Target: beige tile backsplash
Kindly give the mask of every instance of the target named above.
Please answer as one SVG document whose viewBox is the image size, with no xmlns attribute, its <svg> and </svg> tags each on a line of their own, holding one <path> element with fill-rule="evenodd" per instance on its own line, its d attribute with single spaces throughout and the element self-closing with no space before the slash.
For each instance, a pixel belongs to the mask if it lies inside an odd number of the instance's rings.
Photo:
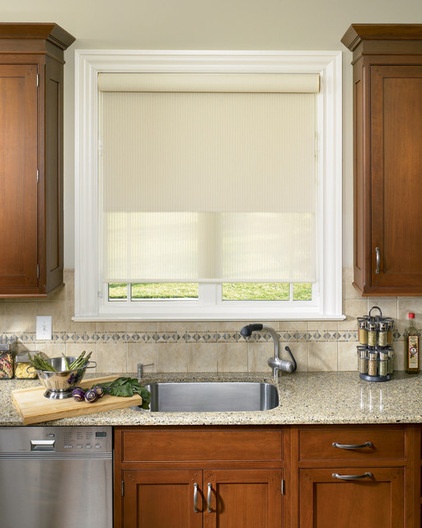
<svg viewBox="0 0 422 528">
<path fill-rule="evenodd" d="M 266 361 L 273 351 L 272 341 L 257 333 L 249 340 L 245 340 L 238 332 L 245 322 L 148 322 L 74 323 L 72 319 L 74 302 L 73 270 L 66 270 L 65 275 L 65 287 L 44 300 L 0 299 L 0 336 L 4 339 L 17 338 L 21 348 L 44 351 L 51 356 L 64 354 L 77 355 L 84 350 L 91 351 L 97 366 L 93 371 L 101 372 L 134 373 L 139 362 L 154 365 L 145 368 L 145 372 L 269 372 Z M 404 366 L 402 333 L 407 323 L 407 314 L 410 310 L 416 313 L 416 320 L 422 327 L 422 298 L 363 298 L 352 288 L 352 270 L 343 270 L 343 310 L 346 317 L 343 321 L 282 322 L 263 322 L 274 327 L 280 335 L 281 350 L 285 355 L 284 346 L 288 344 L 296 358 L 299 371 L 339 371 L 356 370 L 357 317 L 367 314 L 372 306 L 379 306 L 385 316 L 392 317 L 396 323 L 396 328 L 394 345 L 396 370 L 403 370 Z M 53 322 L 53 341 L 35 341 L 35 323 L 37 315 L 51 315 Z"/>
</svg>

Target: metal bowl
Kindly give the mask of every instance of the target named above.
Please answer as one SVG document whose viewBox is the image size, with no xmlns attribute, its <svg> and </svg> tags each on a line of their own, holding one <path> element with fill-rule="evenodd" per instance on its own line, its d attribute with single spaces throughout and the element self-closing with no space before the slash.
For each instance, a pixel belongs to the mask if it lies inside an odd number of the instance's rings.
<svg viewBox="0 0 422 528">
<path fill-rule="evenodd" d="M 45 360 L 49 363 L 56 369 L 57 372 L 41 370 L 37 370 L 38 377 L 45 388 L 47 389 L 43 396 L 52 399 L 63 399 L 71 397 L 73 389 L 78 385 L 83 378 L 87 368 L 93 368 L 96 366 L 96 362 L 90 360 L 85 367 L 73 370 L 66 370 L 66 365 L 64 357 L 56 357 Z M 69 364 L 73 362 L 77 357 L 67 357 Z"/>
</svg>

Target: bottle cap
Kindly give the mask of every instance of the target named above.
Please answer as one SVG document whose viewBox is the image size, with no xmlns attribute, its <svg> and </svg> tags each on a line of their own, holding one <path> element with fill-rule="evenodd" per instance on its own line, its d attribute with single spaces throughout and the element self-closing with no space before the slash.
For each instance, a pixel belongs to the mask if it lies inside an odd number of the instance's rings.
<svg viewBox="0 0 422 528">
<path fill-rule="evenodd" d="M 408 317 L 409 319 L 413 319 L 415 318 L 415 314 L 413 313 L 408 313 Z"/>
</svg>

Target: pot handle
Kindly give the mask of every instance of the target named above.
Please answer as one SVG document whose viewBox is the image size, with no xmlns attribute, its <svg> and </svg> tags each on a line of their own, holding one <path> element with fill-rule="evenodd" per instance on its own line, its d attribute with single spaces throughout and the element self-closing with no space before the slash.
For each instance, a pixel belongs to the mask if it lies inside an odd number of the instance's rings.
<svg viewBox="0 0 422 528">
<path fill-rule="evenodd" d="M 96 361 L 92 361 L 90 360 L 86 366 L 85 368 L 95 368 L 97 365 Z"/>
</svg>

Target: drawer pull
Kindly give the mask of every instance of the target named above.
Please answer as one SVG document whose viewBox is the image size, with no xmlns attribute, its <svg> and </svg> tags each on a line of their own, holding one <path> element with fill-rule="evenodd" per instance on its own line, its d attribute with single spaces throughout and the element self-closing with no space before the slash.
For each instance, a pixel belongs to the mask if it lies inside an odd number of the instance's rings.
<svg viewBox="0 0 422 528">
<path fill-rule="evenodd" d="M 367 478 L 373 478 L 373 474 L 370 472 L 366 472 L 362 474 L 352 475 L 342 475 L 337 473 L 333 473 L 331 477 L 342 480 L 357 480 Z"/>
<path fill-rule="evenodd" d="M 332 446 L 336 448 L 350 450 L 356 449 L 371 448 L 373 447 L 373 443 L 368 441 L 362 444 L 341 444 L 337 442 L 332 443 Z"/>
<path fill-rule="evenodd" d="M 213 511 L 211 507 L 212 495 L 212 484 L 210 483 L 208 483 L 207 488 L 208 488 L 207 497 L 207 510 L 210 514 Z"/>
<path fill-rule="evenodd" d="M 193 508 L 195 513 L 199 513 L 200 511 L 198 508 L 198 484 L 196 483 L 194 483 L 194 489 L 193 500 L 194 508 Z"/>
</svg>

